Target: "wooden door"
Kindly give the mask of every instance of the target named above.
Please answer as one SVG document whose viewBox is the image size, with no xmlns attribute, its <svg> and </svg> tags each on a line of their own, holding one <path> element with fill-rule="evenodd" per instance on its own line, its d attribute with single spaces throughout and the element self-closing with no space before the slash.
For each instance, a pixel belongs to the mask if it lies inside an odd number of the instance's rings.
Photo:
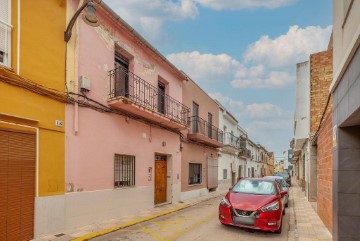
<svg viewBox="0 0 360 241">
<path fill-rule="evenodd" d="M 35 186 L 36 147 L 36 135 L 32 133 L 23 133 L 5 130 L 0 130 L 0 241 L 25 241 L 33 239 L 34 221 L 34 208 Z"/>
<path fill-rule="evenodd" d="M 158 204 L 166 202 L 167 186 L 167 163 L 166 159 L 164 160 L 156 160 L 155 163 L 155 204 Z"/>
</svg>

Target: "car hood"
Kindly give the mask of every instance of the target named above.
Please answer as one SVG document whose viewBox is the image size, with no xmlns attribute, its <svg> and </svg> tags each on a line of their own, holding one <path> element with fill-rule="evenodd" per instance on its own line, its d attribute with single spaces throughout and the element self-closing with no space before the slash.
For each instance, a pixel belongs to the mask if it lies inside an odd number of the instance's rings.
<svg viewBox="0 0 360 241">
<path fill-rule="evenodd" d="M 261 208 L 265 205 L 273 201 L 277 200 L 277 197 L 274 195 L 256 195 L 252 194 L 236 193 L 231 192 L 229 193 L 228 194 L 228 201 L 229 199 L 231 205 L 236 209 L 246 210 L 253 211 Z"/>
</svg>

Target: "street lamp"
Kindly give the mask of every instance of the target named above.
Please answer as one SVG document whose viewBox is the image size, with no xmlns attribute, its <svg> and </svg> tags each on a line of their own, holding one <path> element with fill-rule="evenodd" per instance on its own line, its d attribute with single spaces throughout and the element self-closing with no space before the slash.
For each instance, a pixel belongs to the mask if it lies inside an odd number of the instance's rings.
<svg viewBox="0 0 360 241">
<path fill-rule="evenodd" d="M 72 29 L 74 25 L 76 20 L 82 11 L 87 7 L 86 11 L 87 12 L 82 15 L 82 19 L 86 22 L 85 23 L 91 26 L 96 27 L 100 25 L 100 23 L 96 15 L 96 8 L 93 0 L 89 0 L 89 1 L 84 2 L 80 8 L 79 8 L 71 19 L 68 25 L 64 34 L 64 39 L 67 43 L 70 40 L 72 32 Z"/>
</svg>

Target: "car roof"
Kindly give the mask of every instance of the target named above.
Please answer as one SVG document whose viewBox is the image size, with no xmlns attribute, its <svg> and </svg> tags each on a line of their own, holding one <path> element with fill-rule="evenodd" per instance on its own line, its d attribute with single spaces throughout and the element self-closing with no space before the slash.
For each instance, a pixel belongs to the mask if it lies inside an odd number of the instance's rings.
<svg viewBox="0 0 360 241">
<path fill-rule="evenodd" d="M 284 179 L 284 177 L 280 176 L 265 176 L 262 178 L 269 179 Z"/>
<path fill-rule="evenodd" d="M 276 181 L 274 179 L 259 178 L 250 178 L 246 177 L 248 178 L 243 178 L 238 181 L 247 180 L 253 180 L 264 181 L 264 179 L 266 179 L 266 181 Z"/>
</svg>

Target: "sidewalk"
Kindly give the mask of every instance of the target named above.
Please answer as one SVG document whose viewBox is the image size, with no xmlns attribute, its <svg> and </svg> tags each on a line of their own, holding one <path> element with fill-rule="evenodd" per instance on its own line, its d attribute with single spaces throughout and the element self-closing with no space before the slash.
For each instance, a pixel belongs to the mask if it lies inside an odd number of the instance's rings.
<svg viewBox="0 0 360 241">
<path fill-rule="evenodd" d="M 306 198 L 298 185 L 294 184 L 290 189 L 290 201 L 289 205 L 290 217 L 290 228 L 288 232 L 288 241 L 332 241 L 332 235 L 325 226 L 320 218 Z"/>
<path fill-rule="evenodd" d="M 63 233 L 46 236 L 35 239 L 33 241 L 68 241 L 72 240 L 77 241 L 85 240 L 108 233 L 123 228 L 130 226 L 162 216 L 174 212 L 178 211 L 183 209 L 197 204 L 204 201 L 224 195 L 228 192 L 227 191 L 217 191 L 211 192 L 207 195 L 191 199 L 183 203 L 167 204 L 148 210 L 146 210 L 140 213 L 129 216 L 120 217 L 117 219 L 108 220 L 101 223 L 86 226 L 73 230 L 69 230 Z"/>
</svg>

